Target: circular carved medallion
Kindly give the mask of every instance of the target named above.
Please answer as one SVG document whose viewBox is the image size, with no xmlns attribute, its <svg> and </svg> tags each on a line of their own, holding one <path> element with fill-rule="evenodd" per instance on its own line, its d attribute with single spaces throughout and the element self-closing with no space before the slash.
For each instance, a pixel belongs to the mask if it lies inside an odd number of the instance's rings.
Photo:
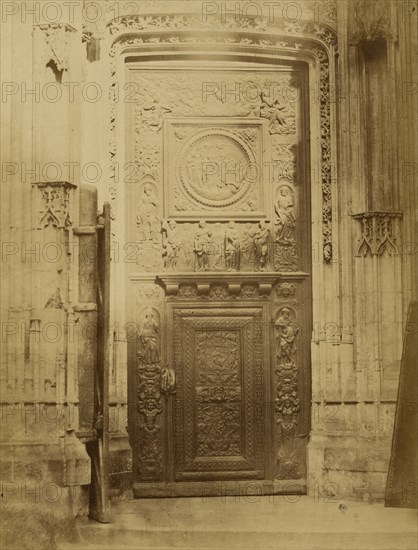
<svg viewBox="0 0 418 550">
<path fill-rule="evenodd" d="M 242 200 L 251 188 L 251 184 L 254 180 L 254 173 L 257 168 L 254 155 L 249 146 L 233 133 L 219 129 L 203 130 L 195 134 L 184 143 L 179 153 L 177 164 L 177 176 L 185 193 L 196 202 L 209 207 L 221 207 L 230 206 Z"/>
</svg>

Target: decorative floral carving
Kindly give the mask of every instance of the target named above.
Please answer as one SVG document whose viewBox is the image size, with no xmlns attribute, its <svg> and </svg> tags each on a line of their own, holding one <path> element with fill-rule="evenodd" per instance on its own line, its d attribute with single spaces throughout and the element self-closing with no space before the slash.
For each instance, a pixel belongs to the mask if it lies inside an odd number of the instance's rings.
<svg viewBox="0 0 418 550">
<path fill-rule="evenodd" d="M 299 332 L 299 328 L 295 321 L 296 315 L 293 309 L 289 307 L 283 307 L 278 310 L 274 324 L 276 336 L 276 390 L 275 409 L 282 442 L 285 447 L 291 444 L 295 434 L 295 429 L 297 425 L 300 408 L 298 385 L 298 368 L 295 361 L 295 356 L 297 349 L 297 337 Z M 291 287 L 282 287 L 282 291 L 286 288 L 292 291 Z"/>
<path fill-rule="evenodd" d="M 361 235 L 357 252 L 358 256 L 376 255 L 380 256 L 387 252 L 389 255 L 398 253 L 397 239 L 394 235 L 394 221 L 403 215 L 399 212 L 366 212 L 352 216 L 360 223 Z"/>
<path fill-rule="evenodd" d="M 265 97 L 264 93 L 261 93 L 260 98 L 260 105 L 256 113 L 262 118 L 268 119 L 269 123 L 269 134 L 290 134 L 296 132 L 296 119 L 294 110 L 289 104 L 281 103 L 277 99 L 270 101 Z"/>
</svg>

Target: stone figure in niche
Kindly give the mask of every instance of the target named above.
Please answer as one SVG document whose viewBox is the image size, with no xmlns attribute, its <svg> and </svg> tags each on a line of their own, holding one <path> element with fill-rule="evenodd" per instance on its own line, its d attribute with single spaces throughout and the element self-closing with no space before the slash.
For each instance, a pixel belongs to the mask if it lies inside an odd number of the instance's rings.
<svg viewBox="0 0 418 550">
<path fill-rule="evenodd" d="M 166 269 L 170 269 L 174 270 L 177 264 L 179 247 L 179 240 L 177 223 L 173 220 L 168 221 L 164 219 L 162 223 L 163 237 L 163 248 L 164 266 Z"/>
<path fill-rule="evenodd" d="M 225 232 L 224 242 L 225 258 L 225 267 L 227 271 L 239 270 L 240 266 L 240 244 L 238 235 L 236 227 L 234 221 L 230 221 Z"/>
<path fill-rule="evenodd" d="M 278 347 L 277 352 L 277 356 L 279 363 L 283 363 L 287 365 L 291 365 L 293 361 L 293 356 L 296 351 L 296 339 L 299 329 L 292 320 L 291 315 L 291 309 L 284 307 L 281 312 L 275 323 L 275 327 L 277 331 Z"/>
<path fill-rule="evenodd" d="M 243 235 L 242 245 L 241 250 L 244 263 L 252 264 L 254 253 L 254 236 L 257 230 L 251 223 L 247 223 L 244 228 Z"/>
<path fill-rule="evenodd" d="M 258 228 L 254 235 L 253 239 L 254 251 L 254 261 L 255 271 L 265 271 L 267 268 L 269 260 L 269 248 L 271 240 L 270 230 L 268 225 L 263 219 L 259 223 Z"/>
<path fill-rule="evenodd" d="M 277 200 L 275 204 L 276 222 L 275 220 L 276 242 L 283 244 L 295 243 L 295 232 L 296 220 L 294 212 L 294 197 L 292 189 L 287 185 L 283 185 L 278 190 Z"/>
<path fill-rule="evenodd" d="M 159 324 L 155 317 L 154 312 L 152 308 L 146 308 L 144 315 L 144 320 L 140 329 L 138 348 L 138 359 L 140 364 L 146 366 L 144 365 L 152 366 L 158 364 L 160 361 L 160 355 L 158 342 L 159 334 Z"/>
<path fill-rule="evenodd" d="M 198 229 L 194 237 L 194 241 L 193 242 L 194 246 L 195 262 L 195 271 L 207 271 L 210 269 L 209 258 L 209 251 L 212 239 L 212 232 L 207 228 L 206 221 L 200 220 L 198 225 Z"/>
<path fill-rule="evenodd" d="M 286 127 L 287 125 L 285 118 L 287 107 L 283 105 L 276 99 L 273 101 L 269 102 L 262 91 L 260 95 L 261 103 L 259 110 L 259 114 L 261 118 L 265 118 L 269 120 L 269 130 L 270 134 L 281 133 L 281 127 Z"/>
<path fill-rule="evenodd" d="M 159 203 L 152 183 L 145 183 L 143 189 L 137 214 L 137 224 L 139 231 L 139 241 L 150 241 L 157 243 L 159 239 L 160 229 L 160 223 L 158 215 L 158 211 Z"/>
</svg>

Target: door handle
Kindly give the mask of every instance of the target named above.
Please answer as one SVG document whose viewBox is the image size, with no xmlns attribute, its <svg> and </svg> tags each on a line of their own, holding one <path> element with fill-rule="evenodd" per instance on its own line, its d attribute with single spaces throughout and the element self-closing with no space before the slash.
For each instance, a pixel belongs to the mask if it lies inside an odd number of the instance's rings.
<svg viewBox="0 0 418 550">
<path fill-rule="evenodd" d="M 168 367 L 168 365 L 162 369 L 161 374 L 161 390 L 167 394 L 175 392 L 176 386 L 176 375 L 174 370 Z"/>
</svg>

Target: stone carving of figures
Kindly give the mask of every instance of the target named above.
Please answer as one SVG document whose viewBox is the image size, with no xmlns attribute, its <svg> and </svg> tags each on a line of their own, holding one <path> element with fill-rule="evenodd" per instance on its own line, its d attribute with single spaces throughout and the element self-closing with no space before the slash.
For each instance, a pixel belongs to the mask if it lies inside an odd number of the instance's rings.
<svg viewBox="0 0 418 550">
<path fill-rule="evenodd" d="M 179 247 L 179 243 L 178 230 L 177 223 L 173 220 L 168 221 L 163 220 L 162 224 L 163 236 L 163 249 L 164 265 L 166 269 L 175 269 L 177 264 Z"/>
<path fill-rule="evenodd" d="M 241 251 L 242 251 L 243 261 L 251 265 L 254 253 L 254 237 L 256 230 L 251 223 L 246 223 L 243 233 L 243 243 Z"/>
<path fill-rule="evenodd" d="M 279 360 L 283 361 L 288 365 L 293 363 L 293 356 L 296 351 L 296 338 L 298 331 L 298 329 L 293 322 L 291 318 L 291 310 L 288 308 L 283 308 L 279 317 L 275 322 L 275 327 L 278 332 L 278 350 L 277 355 Z"/>
<path fill-rule="evenodd" d="M 160 230 L 160 224 L 158 214 L 158 209 L 159 203 L 152 184 L 146 183 L 143 188 L 143 192 L 138 209 L 137 218 L 137 225 L 139 229 L 139 241 L 147 241 L 158 242 Z"/>
<path fill-rule="evenodd" d="M 225 266 L 227 271 L 235 270 L 235 271 L 239 270 L 240 265 L 240 244 L 238 235 L 234 221 L 230 221 L 225 232 L 224 242 L 225 256 Z"/>
<path fill-rule="evenodd" d="M 209 260 L 209 250 L 212 239 L 212 232 L 208 229 L 205 221 L 201 220 L 198 225 L 198 229 L 195 235 L 194 240 L 195 268 L 196 271 L 207 271 L 210 269 Z"/>
<path fill-rule="evenodd" d="M 255 271 L 262 271 L 266 270 L 269 260 L 269 248 L 271 239 L 269 226 L 263 219 L 259 223 L 258 228 L 255 234 L 253 239 L 254 249 L 254 257 Z"/>
<path fill-rule="evenodd" d="M 280 133 L 280 126 L 287 126 L 284 116 L 288 107 L 280 104 L 277 99 L 273 101 L 269 102 L 266 98 L 263 92 L 261 92 L 260 97 L 261 101 L 260 110 L 260 117 L 265 118 L 269 120 L 269 130 L 271 134 Z"/>
<path fill-rule="evenodd" d="M 283 244 L 293 243 L 295 239 L 295 233 L 296 219 L 294 213 L 294 199 L 293 192 L 289 186 L 285 185 L 279 188 L 277 203 L 275 205 L 275 212 L 277 217 L 275 222 L 276 236 L 276 242 L 279 242 Z"/>
<path fill-rule="evenodd" d="M 144 313 L 144 320 L 140 329 L 138 348 L 138 360 L 143 365 L 154 365 L 160 362 L 160 356 L 158 339 L 159 325 L 154 315 L 152 308 L 147 308 Z"/>
</svg>

